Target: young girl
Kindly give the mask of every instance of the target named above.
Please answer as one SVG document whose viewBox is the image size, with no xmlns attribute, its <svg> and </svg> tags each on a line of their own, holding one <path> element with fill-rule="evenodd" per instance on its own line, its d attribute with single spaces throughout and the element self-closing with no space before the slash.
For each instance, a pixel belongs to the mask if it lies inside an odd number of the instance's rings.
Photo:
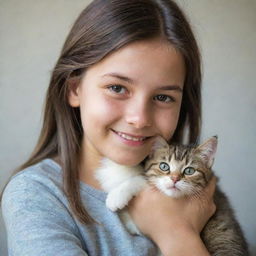
<svg viewBox="0 0 256 256">
<path fill-rule="evenodd" d="M 9 255 L 38 255 L 66 255 L 147 256 L 156 254 L 158 246 L 164 255 L 209 255 L 200 238 L 200 232 L 215 210 L 213 199 L 215 179 L 202 195 L 206 200 L 194 200 L 192 204 L 185 199 L 174 199 L 148 187 L 132 200 L 129 206 L 129 211 L 137 225 L 145 236 L 133 236 L 129 234 L 119 219 L 118 214 L 108 210 L 105 205 L 106 196 L 94 176 L 94 171 L 99 166 L 101 158 L 106 157 L 120 164 L 133 166 L 142 162 L 148 155 L 155 138 L 160 135 L 171 142 L 182 142 L 187 128 L 189 142 L 194 143 L 199 139 L 201 108 L 200 85 L 201 81 L 200 54 L 191 29 L 182 12 L 172 0 L 95 0 L 81 13 L 68 36 L 58 61 L 53 71 L 46 99 L 43 127 L 38 143 L 31 157 L 12 178 L 5 189 L 2 201 L 2 209 L 8 236 Z"/>
</svg>

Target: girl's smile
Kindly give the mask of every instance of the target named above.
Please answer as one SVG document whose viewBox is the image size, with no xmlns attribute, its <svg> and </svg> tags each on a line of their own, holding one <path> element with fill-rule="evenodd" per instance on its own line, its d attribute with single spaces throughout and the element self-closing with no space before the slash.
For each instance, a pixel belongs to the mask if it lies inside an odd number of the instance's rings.
<svg viewBox="0 0 256 256">
<path fill-rule="evenodd" d="M 122 141 L 124 143 L 130 146 L 134 146 L 134 147 L 138 146 L 142 146 L 147 141 L 151 138 L 153 138 L 153 136 L 146 136 L 130 134 L 122 132 L 116 131 L 112 129 L 112 130 L 115 134 L 119 136 L 119 137 Z"/>
<path fill-rule="evenodd" d="M 79 85 L 70 85 L 69 103 L 72 107 L 80 107 L 81 117 L 84 134 L 82 144 L 82 170 L 86 170 L 86 176 L 98 166 L 101 158 L 106 157 L 120 164 L 127 165 L 137 165 L 150 153 L 151 147 L 156 136 L 160 135 L 167 139 L 171 138 L 176 128 L 182 99 L 182 93 L 185 76 L 185 67 L 183 57 L 171 44 L 160 39 L 153 39 L 155 40 L 136 42 L 122 48 L 107 56 L 101 61 L 87 69 Z"/>
</svg>

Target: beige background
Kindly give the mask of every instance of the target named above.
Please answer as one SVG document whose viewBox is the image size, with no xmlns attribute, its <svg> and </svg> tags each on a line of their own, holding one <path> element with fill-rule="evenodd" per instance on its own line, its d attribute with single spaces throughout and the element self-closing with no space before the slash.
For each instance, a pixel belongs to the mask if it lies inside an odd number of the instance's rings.
<svg viewBox="0 0 256 256">
<path fill-rule="evenodd" d="M 256 102 L 255 98 L 256 94 L 255 78 L 256 68 L 256 0 L 180 0 L 179 2 L 187 12 L 192 22 L 201 46 L 204 60 L 203 101 L 203 139 L 216 134 L 219 136 L 219 147 L 215 167 L 217 173 L 221 180 L 221 186 L 230 198 L 254 255 L 256 255 L 256 223 L 255 219 L 256 207 L 255 199 L 256 169 L 255 161 L 256 153 Z M 35 143 L 40 129 L 42 104 L 53 66 L 72 23 L 78 14 L 89 1 L 83 0 L 70 1 L 66 0 L 0 0 L 0 88 L 1 92 L 0 113 L 0 189 L 11 174 L 11 170 L 27 158 Z M 2 222 L 0 217 L 0 255 L 6 256 L 6 239 Z"/>
</svg>

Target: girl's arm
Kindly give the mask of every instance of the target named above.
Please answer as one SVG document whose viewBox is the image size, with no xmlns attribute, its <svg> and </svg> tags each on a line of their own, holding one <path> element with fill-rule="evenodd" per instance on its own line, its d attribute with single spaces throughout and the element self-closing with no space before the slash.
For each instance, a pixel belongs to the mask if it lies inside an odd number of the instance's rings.
<svg viewBox="0 0 256 256">
<path fill-rule="evenodd" d="M 151 238 L 157 244 L 161 251 L 164 256 L 182 256 L 186 255 L 195 256 L 210 256 L 210 255 L 203 243 L 199 235 L 196 233 L 185 228 L 180 227 L 170 226 L 166 225 L 169 229 L 167 232 L 159 234 Z"/>
<path fill-rule="evenodd" d="M 52 192 L 48 187 L 43 184 L 43 180 L 39 181 L 37 178 L 33 178 L 34 174 L 30 176 L 20 172 L 8 184 L 4 192 L 2 202 L 2 210 L 8 238 L 8 255 L 16 256 L 21 255 L 32 256 L 36 255 L 40 256 L 44 255 L 83 256 L 87 255 L 79 238 L 79 233 L 72 217 L 63 203 L 52 193 L 54 190 L 59 193 L 58 186 L 52 185 Z M 48 184 L 52 180 L 44 178 Z"/>
<path fill-rule="evenodd" d="M 165 195 L 157 190 L 150 187 L 144 190 L 134 199 L 132 201 L 129 207 L 129 211 L 133 219 L 141 231 L 150 238 L 157 244 L 164 256 L 176 256 L 183 255 L 208 256 L 210 255 L 204 245 L 200 237 L 200 233 L 210 217 L 214 214 L 216 207 L 213 201 L 213 196 L 216 184 L 216 180 L 214 177 L 207 188 L 202 192 L 200 196 L 191 198 L 183 198 L 175 199 Z"/>
</svg>

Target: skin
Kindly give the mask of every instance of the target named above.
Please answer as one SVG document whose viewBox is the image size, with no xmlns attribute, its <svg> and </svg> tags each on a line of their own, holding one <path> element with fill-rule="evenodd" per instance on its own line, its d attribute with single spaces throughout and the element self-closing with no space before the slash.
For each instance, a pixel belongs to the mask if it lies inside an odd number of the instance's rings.
<svg viewBox="0 0 256 256">
<path fill-rule="evenodd" d="M 70 105 L 74 107 L 80 107 L 82 124 L 84 132 L 82 144 L 81 165 L 81 179 L 95 187 L 99 187 L 93 175 L 94 171 L 98 166 L 102 157 L 106 157 L 118 163 L 126 165 L 138 165 L 149 153 L 154 139 L 159 135 L 163 136 L 167 140 L 171 138 L 176 128 L 178 120 L 182 97 L 182 92 L 185 75 L 185 68 L 183 59 L 180 53 L 173 48 L 169 43 L 158 40 L 153 40 L 148 42 L 136 42 L 117 51 L 107 57 L 87 70 L 80 83 L 72 88 L 69 97 Z M 143 141 L 135 142 L 130 139 L 123 139 L 119 133 L 131 136 L 135 139 L 143 139 Z"/>
<path fill-rule="evenodd" d="M 133 199 L 129 205 L 129 212 L 136 224 L 142 232 L 153 240 L 161 250 L 162 254 L 166 256 L 170 255 L 175 256 L 183 255 L 198 256 L 210 255 L 206 249 L 200 237 L 200 233 L 210 217 L 214 214 L 216 207 L 213 201 L 213 196 L 216 184 L 216 178 L 214 177 L 201 195 L 201 198 L 196 200 L 194 199 L 190 201 L 188 198 L 181 198 L 177 199 L 167 196 L 164 194 L 149 187 L 141 192 L 137 197 Z"/>
<path fill-rule="evenodd" d="M 80 165 L 80 180 L 100 190 L 100 185 L 94 177 L 94 171 L 99 166 L 101 158 L 106 157 L 120 164 L 133 166 L 139 164 L 149 153 L 155 138 L 160 135 L 167 140 L 171 138 L 177 126 L 182 98 L 183 86 L 186 72 L 183 57 L 172 45 L 160 39 L 145 41 L 135 42 L 111 54 L 88 69 L 79 84 L 70 83 L 69 104 L 73 107 L 80 107 L 84 135 L 82 143 Z M 174 200 L 156 191 L 152 192 L 151 189 L 146 189 L 130 203 L 130 212 L 136 223 L 144 233 L 152 239 L 160 248 L 165 256 L 170 252 L 174 255 L 183 255 L 184 244 L 180 238 L 189 238 L 189 245 L 195 248 L 196 255 L 209 255 L 201 241 L 199 234 L 202 228 L 213 213 L 214 207 L 212 196 L 213 184 L 210 189 L 205 191 L 203 201 L 208 202 L 203 204 L 200 200 L 188 205 L 187 200 Z M 157 224 L 152 227 L 152 222 Z"/>
</svg>

